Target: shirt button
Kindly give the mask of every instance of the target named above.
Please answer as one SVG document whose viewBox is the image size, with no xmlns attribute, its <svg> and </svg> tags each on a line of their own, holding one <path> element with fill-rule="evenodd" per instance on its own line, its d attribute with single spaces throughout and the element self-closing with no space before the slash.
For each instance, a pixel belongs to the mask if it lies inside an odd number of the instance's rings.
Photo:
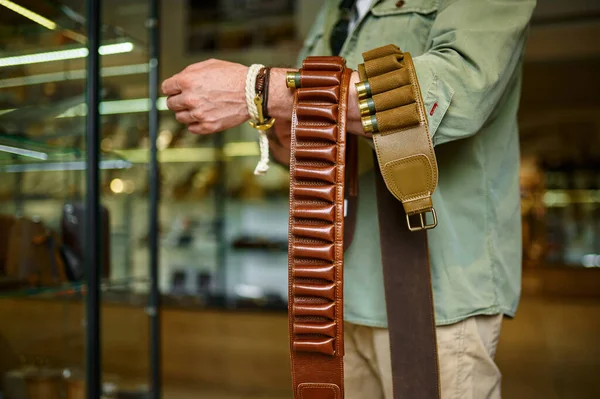
<svg viewBox="0 0 600 399">
<path fill-rule="evenodd" d="M 404 0 L 400 0 L 398 1 L 397 1 L 395 5 L 396 5 L 397 8 L 401 8 L 405 3 L 405 1 Z"/>
</svg>

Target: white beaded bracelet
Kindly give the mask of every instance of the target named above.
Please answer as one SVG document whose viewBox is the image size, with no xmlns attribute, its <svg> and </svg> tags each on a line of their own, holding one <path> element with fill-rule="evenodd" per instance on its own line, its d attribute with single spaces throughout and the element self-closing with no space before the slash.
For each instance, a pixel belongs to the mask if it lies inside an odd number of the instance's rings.
<svg viewBox="0 0 600 399">
<path fill-rule="evenodd" d="M 258 110 L 254 100 L 256 96 L 255 87 L 257 75 L 264 65 L 260 64 L 254 64 L 249 67 L 247 74 L 245 89 L 245 96 L 251 121 L 255 123 L 250 125 L 256 126 L 261 123 Z M 261 175 L 266 173 L 269 168 L 269 144 L 267 135 L 265 130 L 258 129 L 259 139 L 260 159 L 254 171 L 254 175 Z"/>
</svg>

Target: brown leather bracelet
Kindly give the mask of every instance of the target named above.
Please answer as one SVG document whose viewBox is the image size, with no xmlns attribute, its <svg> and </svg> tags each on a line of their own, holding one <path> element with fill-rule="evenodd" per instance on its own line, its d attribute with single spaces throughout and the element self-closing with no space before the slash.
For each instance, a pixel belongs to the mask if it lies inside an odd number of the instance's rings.
<svg viewBox="0 0 600 399">
<path fill-rule="evenodd" d="M 255 83 L 255 92 L 262 97 L 262 114 L 265 120 L 270 119 L 268 112 L 268 91 L 269 85 L 270 67 L 262 67 L 257 75 Z"/>
<path fill-rule="evenodd" d="M 345 68 L 345 61 L 339 57 L 307 57 L 300 72 L 301 87 L 295 90 L 291 134 L 289 244 L 289 328 L 294 397 L 298 399 L 343 399 L 343 262 L 345 170 L 346 144 L 346 116 L 351 70 Z"/>
<path fill-rule="evenodd" d="M 266 73 L 266 67 L 262 67 L 259 71 L 256 77 L 255 84 L 255 91 L 256 93 L 260 93 L 264 90 Z"/>
<path fill-rule="evenodd" d="M 263 93 L 263 114 L 265 117 L 265 119 L 269 119 L 270 117 L 268 113 L 268 100 L 270 77 L 271 67 L 266 67 L 265 70 L 265 77 Z"/>
</svg>

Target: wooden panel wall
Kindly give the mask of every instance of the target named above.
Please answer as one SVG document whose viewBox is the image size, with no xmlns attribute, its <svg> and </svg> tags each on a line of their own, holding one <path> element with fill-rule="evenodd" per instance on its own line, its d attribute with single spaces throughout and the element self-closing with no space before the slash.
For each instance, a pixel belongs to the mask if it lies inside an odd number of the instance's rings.
<svg viewBox="0 0 600 399">
<path fill-rule="evenodd" d="M 187 396 L 178 393 L 170 398 L 197 397 L 199 392 L 233 392 L 258 393 L 260 398 L 273 397 L 269 392 L 281 392 L 280 397 L 291 397 L 286 316 L 282 314 L 163 310 L 164 344 L 163 367 L 166 388 L 189 392 Z M 600 382 L 596 376 L 600 365 L 600 302 L 597 297 L 552 296 L 534 295 L 523 295 L 515 320 L 505 320 L 496 358 L 503 375 L 504 396 L 516 399 L 543 398 L 547 399 L 600 397 Z M 0 299 L 0 373 L 18 365 L 18 355 L 34 353 L 48 358 L 53 366 L 68 366 L 82 364 L 84 339 L 81 318 L 83 311 L 81 304 L 22 299 Z M 107 305 L 103 309 L 103 351 L 105 372 L 118 375 L 128 381 L 147 382 L 147 318 L 141 308 Z M 537 292 L 548 291 L 542 282 Z M 550 282 L 557 279 L 553 272 Z M 240 396 L 221 396 L 229 399 Z"/>
<path fill-rule="evenodd" d="M 223 386 L 233 390 L 285 391 L 291 386 L 287 334 L 287 319 L 285 314 L 276 314 L 165 309 L 162 313 L 163 321 L 163 372 L 166 385 L 198 385 Z M 0 299 L 0 373 L 18 367 L 21 354 L 29 358 L 35 356 L 48 362 L 51 367 L 84 367 L 84 352 L 83 307 L 82 303 L 27 299 Z M 122 381 L 147 381 L 148 369 L 148 321 L 142 308 L 104 304 L 102 311 L 103 324 L 102 333 L 102 354 L 105 373 L 119 376 Z"/>
</svg>

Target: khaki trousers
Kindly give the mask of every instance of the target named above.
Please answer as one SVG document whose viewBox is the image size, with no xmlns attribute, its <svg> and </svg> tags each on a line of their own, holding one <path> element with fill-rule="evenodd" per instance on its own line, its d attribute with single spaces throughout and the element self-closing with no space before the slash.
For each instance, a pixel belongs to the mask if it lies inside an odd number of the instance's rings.
<svg viewBox="0 0 600 399">
<path fill-rule="evenodd" d="M 442 399 L 500 399 L 501 374 L 495 363 L 494 358 L 502 321 L 502 315 L 495 316 L 475 316 L 451 325 L 437 327 L 438 354 L 440 367 L 440 378 Z M 345 399 L 393 399 L 389 342 L 387 329 L 369 327 L 345 323 Z"/>
</svg>

